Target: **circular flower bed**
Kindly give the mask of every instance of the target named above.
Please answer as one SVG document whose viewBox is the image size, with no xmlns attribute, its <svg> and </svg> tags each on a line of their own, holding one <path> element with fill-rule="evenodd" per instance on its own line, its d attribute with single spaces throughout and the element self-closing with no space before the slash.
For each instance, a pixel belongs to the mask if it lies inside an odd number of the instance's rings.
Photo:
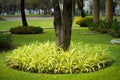
<svg viewBox="0 0 120 80">
<path fill-rule="evenodd" d="M 73 44 L 72 42 L 70 49 L 66 52 L 64 52 L 61 48 L 60 50 L 56 49 L 55 44 L 50 42 L 44 43 L 35 42 L 29 45 L 25 45 L 14 50 L 8 58 L 7 62 L 8 66 L 12 68 L 21 70 L 30 72 L 41 73 L 53 73 L 58 74 L 58 73 L 62 74 L 67 73 L 78 73 L 93 72 L 97 71 L 106 67 L 112 63 L 112 60 L 107 49 L 103 47 L 98 45 L 94 46 L 90 46 L 89 44 L 81 44 L 83 43 Z"/>
</svg>

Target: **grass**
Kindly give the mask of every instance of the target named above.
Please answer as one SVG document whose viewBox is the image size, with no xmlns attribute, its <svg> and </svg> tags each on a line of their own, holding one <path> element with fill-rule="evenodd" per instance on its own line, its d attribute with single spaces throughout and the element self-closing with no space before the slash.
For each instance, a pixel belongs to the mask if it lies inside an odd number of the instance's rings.
<svg viewBox="0 0 120 80">
<path fill-rule="evenodd" d="M 114 59 L 114 63 L 110 66 L 102 70 L 96 72 L 90 73 L 72 74 L 37 74 L 24 72 L 11 69 L 6 66 L 6 56 L 9 55 L 9 51 L 7 52 L 1 52 L 0 55 L 0 80 L 120 80 L 120 45 L 114 45 L 109 43 L 111 39 L 113 39 L 114 38 L 110 36 L 105 34 L 100 34 L 98 33 L 89 35 L 81 34 L 84 32 L 91 32 L 87 29 L 89 28 L 79 28 L 78 26 L 74 26 L 72 32 L 72 41 L 75 43 L 82 42 L 86 44 L 89 43 L 91 45 L 97 45 L 95 44 L 103 45 L 107 47 L 108 47 L 109 51 L 111 51 L 110 55 L 112 55 Z M 54 30 L 50 29 L 45 29 L 43 34 L 25 35 L 12 35 L 13 44 L 17 46 L 21 46 L 25 44 L 29 44 L 33 42 L 34 41 L 44 42 L 49 40 L 51 42 L 55 41 L 55 39 Z M 0 30 L 9 30 L 10 27 L 15 27 L 13 26 L 21 25 L 21 21 L 2 21 L 4 22 L 0 22 Z M 52 20 L 48 20 L 45 22 L 41 20 L 37 20 L 39 21 L 27 21 L 32 25 L 41 25 L 41 27 L 50 27 L 54 24 L 52 24 Z M 1 27 L 2 26 L 4 27 Z"/>
<path fill-rule="evenodd" d="M 53 27 L 53 22 L 52 24 L 53 19 L 48 20 L 46 19 L 42 20 L 33 20 L 35 21 L 31 20 L 28 20 L 28 25 L 31 26 L 39 26 L 43 28 L 49 27 Z M 20 21 L 1 21 L 0 24 L 0 30 L 8 30 L 13 27 L 21 26 L 22 24 L 22 22 Z M 48 25 L 49 25 L 49 26 L 48 27 Z"/>
</svg>

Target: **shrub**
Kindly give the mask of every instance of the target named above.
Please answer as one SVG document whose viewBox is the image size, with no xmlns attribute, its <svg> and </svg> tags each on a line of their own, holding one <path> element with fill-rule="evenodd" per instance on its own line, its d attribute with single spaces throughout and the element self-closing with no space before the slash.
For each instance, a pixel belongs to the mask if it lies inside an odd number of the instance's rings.
<svg viewBox="0 0 120 80">
<path fill-rule="evenodd" d="M 11 28 L 10 31 L 12 34 L 37 34 L 42 33 L 43 29 L 41 27 L 37 27 L 29 26 L 30 27 L 22 26 L 17 26 L 19 27 Z"/>
<path fill-rule="evenodd" d="M 89 30 L 99 31 L 97 32 L 103 33 L 107 33 L 115 37 L 120 37 L 120 22 L 118 21 L 117 20 L 116 18 L 115 21 L 114 19 L 112 23 L 106 23 L 106 21 L 105 20 L 101 20 L 99 23 L 95 24 L 90 24 L 89 28 L 91 29 Z"/>
<path fill-rule="evenodd" d="M 117 19 L 115 19 L 112 24 L 112 26 L 110 30 L 109 31 L 110 34 L 115 37 L 120 37 L 120 22 L 117 21 Z"/>
<path fill-rule="evenodd" d="M 111 26 L 111 24 L 110 23 L 106 23 L 106 21 L 102 20 L 96 25 L 96 31 L 99 31 L 100 33 L 104 33 L 104 34 L 109 32 L 109 30 Z"/>
<path fill-rule="evenodd" d="M 89 17 L 85 17 L 85 21 L 88 27 L 92 22 L 93 24 L 93 17 L 87 16 Z"/>
<path fill-rule="evenodd" d="M 61 49 L 59 50 L 56 49 L 55 44 L 49 42 L 45 43 L 42 43 L 36 42 L 29 45 L 25 45 L 16 49 L 13 51 L 12 52 L 10 56 L 8 56 L 8 61 L 7 59 L 8 66 L 12 68 L 21 70 L 26 71 L 40 73 L 75 73 L 88 72 L 92 72 L 97 71 L 111 64 L 112 60 L 110 56 L 107 54 L 109 53 L 107 49 L 105 48 L 101 48 L 103 47 L 98 45 L 94 46 L 90 46 L 89 44 L 81 44 L 83 43 L 73 44 L 72 42 L 71 47 L 67 52 L 65 52 L 62 50 Z"/>
<path fill-rule="evenodd" d="M 76 19 L 75 18 L 75 23 L 81 26 L 82 27 L 86 27 L 87 26 L 85 20 L 85 18 L 80 17 Z"/>
<path fill-rule="evenodd" d="M 12 49 L 12 47 L 11 42 L 12 44 L 11 35 L 10 34 L 0 33 L 0 51 L 2 51 Z"/>
<path fill-rule="evenodd" d="M 82 27 L 88 27 L 90 23 L 93 23 L 93 17 L 84 17 L 86 18 L 78 17 L 80 18 L 76 18 L 74 22 Z"/>
</svg>

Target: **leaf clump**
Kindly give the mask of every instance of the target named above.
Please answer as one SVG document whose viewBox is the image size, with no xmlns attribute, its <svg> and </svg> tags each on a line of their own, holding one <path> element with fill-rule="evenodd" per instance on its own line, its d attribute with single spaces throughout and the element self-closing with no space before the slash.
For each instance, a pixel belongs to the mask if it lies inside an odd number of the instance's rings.
<svg viewBox="0 0 120 80">
<path fill-rule="evenodd" d="M 51 73 L 58 74 L 75 73 L 79 73 L 94 72 L 104 68 L 108 66 L 112 63 L 112 59 L 109 54 L 109 51 L 101 46 L 97 45 L 95 46 L 91 46 L 88 44 L 79 43 L 77 44 L 72 43 L 70 49 L 66 52 L 64 52 L 61 48 L 60 50 L 56 49 L 55 44 L 50 42 L 44 43 L 34 42 L 34 43 L 20 47 L 19 48 L 14 50 L 8 58 L 7 62 L 8 66 L 12 68 L 21 70 L 30 72 L 39 73 Z"/>
</svg>

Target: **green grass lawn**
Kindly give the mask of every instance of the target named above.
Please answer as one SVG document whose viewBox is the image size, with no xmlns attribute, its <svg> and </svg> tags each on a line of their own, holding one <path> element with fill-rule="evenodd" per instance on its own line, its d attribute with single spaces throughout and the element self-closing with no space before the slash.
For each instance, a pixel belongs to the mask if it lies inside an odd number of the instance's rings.
<svg viewBox="0 0 120 80">
<path fill-rule="evenodd" d="M 109 36 L 110 35 L 95 33 L 97 34 L 92 34 L 86 35 L 88 34 L 83 34 L 81 33 L 90 32 L 88 28 L 81 28 L 78 26 L 74 25 L 72 31 L 72 41 L 75 43 L 82 42 L 86 44 L 95 45 L 97 44 L 107 46 L 110 52 L 111 52 L 110 55 L 113 56 L 114 62 L 112 65 L 102 70 L 95 72 L 89 73 L 71 74 L 39 74 L 24 72 L 11 69 L 6 66 L 6 56 L 10 54 L 10 51 L 0 52 L 0 80 L 120 80 L 120 45 L 112 44 L 109 43 L 112 38 L 113 40 L 113 37 Z M 55 42 L 55 37 L 54 30 L 52 29 L 45 29 L 43 33 L 43 34 L 25 35 L 12 35 L 12 40 L 13 40 L 12 44 L 16 46 L 21 46 L 25 44 L 29 44 L 35 41 L 44 42 L 46 41 Z M 21 21 L 2 21 L 4 22 L 0 22 L 0 30 L 9 30 L 9 28 L 14 27 L 20 25 L 21 25 Z M 29 23 L 29 25 L 33 25 L 40 26 L 44 28 L 45 27 L 52 27 L 53 25 L 52 20 L 37 20 L 35 21 L 28 21 Z"/>
<path fill-rule="evenodd" d="M 39 26 L 43 28 L 49 27 L 53 27 L 53 22 L 52 24 L 53 19 L 48 20 L 46 19 L 42 20 L 33 20 L 35 21 L 31 20 L 28 20 L 28 25 L 31 26 L 31 25 L 34 26 Z M 22 24 L 22 22 L 20 21 L 0 21 L 0 30 L 8 30 L 12 27 L 15 27 L 23 25 Z"/>
</svg>

